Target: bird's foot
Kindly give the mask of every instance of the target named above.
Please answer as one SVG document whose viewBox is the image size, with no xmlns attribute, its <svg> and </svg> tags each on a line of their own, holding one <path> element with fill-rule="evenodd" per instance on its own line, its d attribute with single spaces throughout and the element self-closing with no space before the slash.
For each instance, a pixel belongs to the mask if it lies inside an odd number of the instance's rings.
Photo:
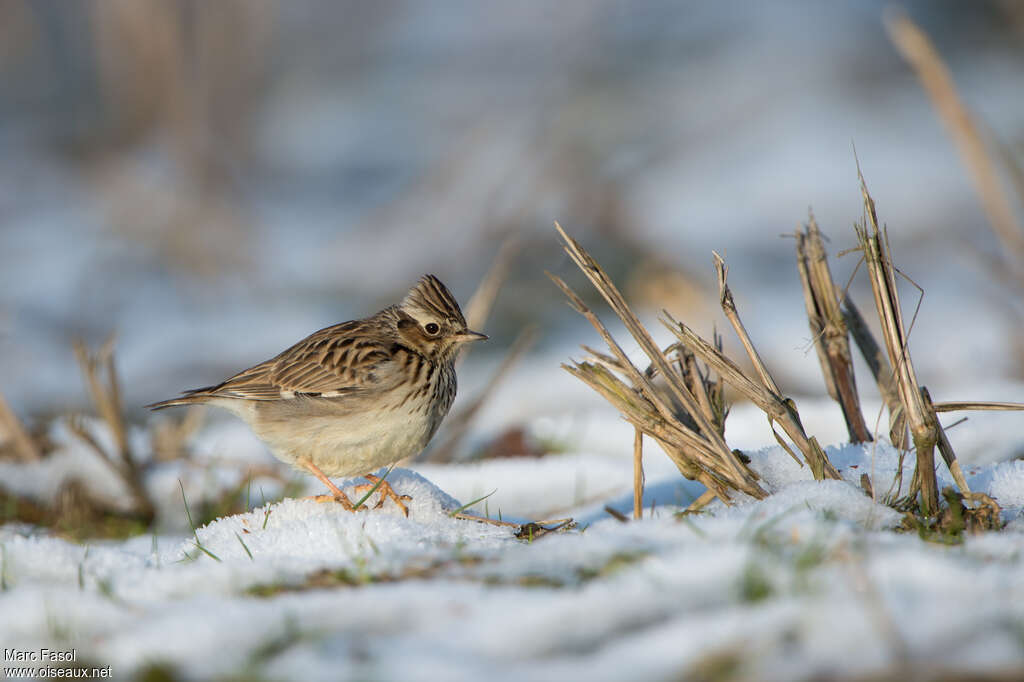
<svg viewBox="0 0 1024 682">
<path fill-rule="evenodd" d="M 350 499 L 342 493 L 337 494 L 326 494 L 316 495 L 304 498 L 319 503 L 325 503 L 329 502 L 336 503 L 340 503 L 348 511 L 355 512 L 356 510 Z"/>
<path fill-rule="evenodd" d="M 402 511 L 405 516 L 409 515 L 408 507 L 404 503 L 404 501 L 411 501 L 411 496 L 405 495 L 399 495 L 388 482 L 373 474 L 364 475 L 371 483 L 356 486 L 354 490 L 359 494 L 372 489 L 376 486 L 377 490 L 380 494 L 380 498 L 374 508 L 381 508 L 386 498 L 390 498 Z"/>
<path fill-rule="evenodd" d="M 334 484 L 311 460 L 305 459 L 298 462 L 300 466 L 306 469 L 322 482 L 332 493 L 332 495 L 318 495 L 305 499 L 311 499 L 317 502 L 336 502 L 342 504 L 345 509 L 352 512 L 356 511 L 355 507 L 343 491 Z"/>
</svg>

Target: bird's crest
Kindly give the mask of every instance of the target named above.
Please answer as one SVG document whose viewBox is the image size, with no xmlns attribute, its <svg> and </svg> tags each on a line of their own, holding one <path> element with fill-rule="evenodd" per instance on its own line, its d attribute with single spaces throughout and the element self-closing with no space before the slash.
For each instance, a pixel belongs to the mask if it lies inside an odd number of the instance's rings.
<svg viewBox="0 0 1024 682">
<path fill-rule="evenodd" d="M 408 312 L 416 310 L 439 319 L 454 319 L 464 328 L 466 323 L 459 305 L 450 292 L 440 280 L 433 275 L 428 274 L 422 277 L 418 283 L 410 290 L 400 304 L 400 308 Z"/>
</svg>

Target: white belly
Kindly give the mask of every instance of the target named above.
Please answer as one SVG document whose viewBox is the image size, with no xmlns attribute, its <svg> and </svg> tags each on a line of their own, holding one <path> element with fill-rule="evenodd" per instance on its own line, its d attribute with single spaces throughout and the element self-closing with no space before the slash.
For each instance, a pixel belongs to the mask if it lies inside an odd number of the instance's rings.
<svg viewBox="0 0 1024 682">
<path fill-rule="evenodd" d="M 296 418 L 280 418 L 276 415 L 258 415 L 251 425 L 258 436 L 268 444 L 277 458 L 293 465 L 301 458 L 308 458 L 328 476 L 348 477 L 366 474 L 420 452 L 433 434 L 434 427 L 428 414 L 418 411 L 389 410 L 360 412 L 340 415 L 326 414 Z"/>
</svg>

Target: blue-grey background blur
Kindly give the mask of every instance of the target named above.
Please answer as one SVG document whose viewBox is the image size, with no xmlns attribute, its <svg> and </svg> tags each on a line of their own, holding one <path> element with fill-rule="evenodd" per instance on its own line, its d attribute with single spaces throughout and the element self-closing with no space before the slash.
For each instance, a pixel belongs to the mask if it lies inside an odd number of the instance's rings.
<svg viewBox="0 0 1024 682">
<path fill-rule="evenodd" d="M 789 240 L 780 239 L 813 211 L 836 251 L 854 245 L 851 223 L 861 217 L 853 144 L 902 266 L 927 292 L 916 329 L 923 381 L 939 386 L 1020 376 L 1020 363 L 1007 340 L 1020 331 L 983 263 L 997 245 L 953 145 L 918 82 L 886 37 L 881 2 L 356 2 L 3 0 L 0 4 L 0 389 L 23 417 L 87 404 L 69 341 L 79 335 L 94 345 L 117 331 L 119 365 L 129 408 L 214 380 L 272 355 L 316 328 L 373 312 L 394 301 L 424 272 L 437 273 L 465 303 L 506 238 L 516 236 L 521 249 L 486 330 L 494 340 L 476 362 L 494 361 L 523 325 L 535 320 L 543 330 L 532 357 L 564 380 L 556 362 L 596 339 L 543 274 L 551 269 L 585 290 L 585 283 L 558 250 L 551 222 L 558 220 L 595 252 L 644 311 L 667 307 L 707 334 L 717 318 L 710 250 L 726 253 L 741 313 L 789 391 L 821 392 Z M 908 2 L 903 7 L 935 40 L 966 103 L 995 137 L 1019 157 L 1024 141 L 1024 10 L 1018 1 Z M 856 256 L 835 263 L 836 278 L 846 282 Z M 867 283 L 859 279 L 854 296 L 867 302 Z"/>
</svg>

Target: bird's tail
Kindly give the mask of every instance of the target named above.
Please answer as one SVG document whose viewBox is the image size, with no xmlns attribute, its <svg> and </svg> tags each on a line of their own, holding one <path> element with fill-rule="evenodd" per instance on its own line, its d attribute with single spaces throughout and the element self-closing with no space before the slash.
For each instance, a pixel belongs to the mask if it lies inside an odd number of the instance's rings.
<svg viewBox="0 0 1024 682">
<path fill-rule="evenodd" d="M 152 410 L 158 410 L 170 407 L 200 404 L 207 402 L 213 397 L 209 392 L 212 387 L 206 387 L 187 391 L 181 396 L 176 398 L 156 402 L 144 406 Z"/>
</svg>

